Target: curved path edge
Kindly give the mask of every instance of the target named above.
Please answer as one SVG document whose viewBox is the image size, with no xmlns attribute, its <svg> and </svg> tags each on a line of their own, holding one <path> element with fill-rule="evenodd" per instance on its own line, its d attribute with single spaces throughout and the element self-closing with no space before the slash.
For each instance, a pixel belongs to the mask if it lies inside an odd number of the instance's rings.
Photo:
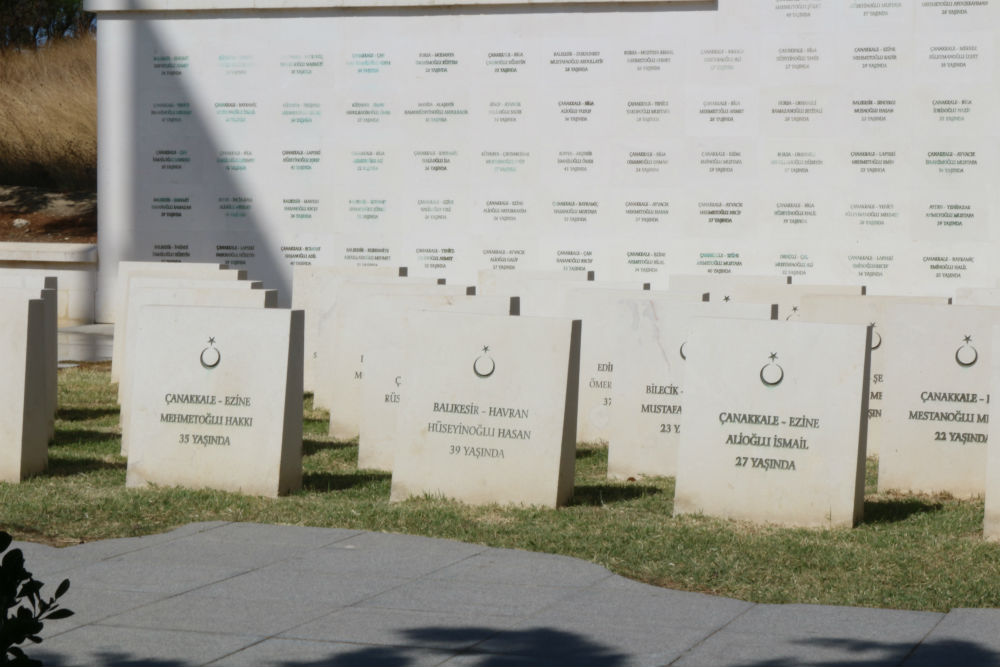
<svg viewBox="0 0 1000 667">
<path fill-rule="evenodd" d="M 41 645 L 24 647 L 28 655 L 50 666 L 75 665 L 229 666 L 410 665 L 486 666 L 491 665 L 1000 665 L 1000 609 L 958 609 L 943 613 L 810 605 L 768 605 L 660 588 L 628 580 L 594 564 L 574 558 L 408 535 L 337 529 L 221 522 L 193 523 L 159 535 L 101 541 L 65 548 L 20 542 L 28 569 L 46 584 L 43 596 L 68 577 L 72 587 L 62 600 L 76 615 L 46 624 Z"/>
</svg>

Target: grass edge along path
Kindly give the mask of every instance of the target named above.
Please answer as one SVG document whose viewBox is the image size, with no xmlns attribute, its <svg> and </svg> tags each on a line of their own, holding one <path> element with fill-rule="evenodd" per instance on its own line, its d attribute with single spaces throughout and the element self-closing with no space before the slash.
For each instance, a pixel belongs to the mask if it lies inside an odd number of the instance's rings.
<svg viewBox="0 0 1000 667">
<path fill-rule="evenodd" d="M 48 473 L 17 484 L 0 484 L 0 527 L 20 539 L 60 545 L 161 532 L 191 522 L 218 520 L 345 528 L 414 534 L 493 546 L 562 554 L 598 563 L 617 573 L 650 584 L 765 603 L 811 603 L 941 611 L 959 607 L 1000 607 L 1000 545 L 982 540 L 983 501 L 961 501 L 945 497 L 874 494 L 875 463 L 870 460 L 864 522 L 854 529 L 795 529 L 693 516 L 672 518 L 673 479 L 652 478 L 622 483 L 606 480 L 607 447 L 587 445 L 578 448 L 574 501 L 567 507 L 555 510 L 528 507 L 472 506 L 432 497 L 389 504 L 390 474 L 356 469 L 357 444 L 334 441 L 326 436 L 326 415 L 306 404 L 303 490 L 277 500 L 216 491 L 172 488 L 125 489 L 125 460 L 120 454 L 118 411 L 106 364 L 85 364 L 60 371 L 60 406 Z"/>
</svg>

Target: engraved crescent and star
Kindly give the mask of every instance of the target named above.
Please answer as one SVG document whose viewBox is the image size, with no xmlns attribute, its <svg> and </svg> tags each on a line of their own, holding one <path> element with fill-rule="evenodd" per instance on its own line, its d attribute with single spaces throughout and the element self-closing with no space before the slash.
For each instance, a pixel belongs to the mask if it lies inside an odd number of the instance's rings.
<svg viewBox="0 0 1000 667">
<path fill-rule="evenodd" d="M 215 337 L 209 337 L 208 342 L 208 347 L 206 347 L 201 351 L 200 358 L 200 362 L 203 367 L 207 369 L 212 369 L 218 366 L 221 360 L 221 353 L 215 346 Z"/>
<path fill-rule="evenodd" d="M 781 365 L 776 363 L 778 355 L 773 352 L 769 356 L 769 362 L 760 368 L 759 376 L 762 383 L 766 386 L 771 387 L 779 385 L 784 380 L 784 371 Z"/>
<path fill-rule="evenodd" d="M 489 345 L 484 345 L 482 349 L 482 354 L 475 359 L 473 365 L 473 370 L 475 375 L 480 378 L 488 378 L 495 372 L 496 368 L 495 360 L 488 356 L 489 352 Z"/>
<path fill-rule="evenodd" d="M 971 344 L 972 340 L 972 335 L 965 335 L 963 339 L 963 344 L 955 351 L 955 360 L 958 365 L 962 367 L 970 367 L 976 364 L 978 360 L 978 349 Z"/>
</svg>

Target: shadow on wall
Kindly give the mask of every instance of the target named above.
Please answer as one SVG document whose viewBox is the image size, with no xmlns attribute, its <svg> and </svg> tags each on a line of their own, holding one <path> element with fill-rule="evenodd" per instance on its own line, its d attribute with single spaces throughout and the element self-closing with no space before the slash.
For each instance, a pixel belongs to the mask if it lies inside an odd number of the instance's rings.
<svg viewBox="0 0 1000 667">
<path fill-rule="evenodd" d="M 290 306 L 290 271 L 282 244 L 314 241 L 323 248 L 315 261 L 339 263 L 332 237 L 342 211 L 333 210 L 333 189 L 352 185 L 334 182 L 337 142 L 351 139 L 353 128 L 336 119 L 341 104 L 323 112 L 321 132 L 306 135 L 259 106 L 255 115 L 222 117 L 223 105 L 271 100 L 276 94 L 310 97 L 309 89 L 286 88 L 282 80 L 264 80 L 251 90 L 200 75 L 196 68 L 213 68 L 212 49 L 230 50 L 230 55 L 261 49 L 261 60 L 279 58 L 278 46 L 235 44 L 233 36 L 186 29 L 219 18 L 196 12 L 165 12 L 148 15 L 101 13 L 98 28 L 100 116 L 99 217 L 100 271 L 98 321 L 108 321 L 118 260 L 152 260 L 227 262 L 234 268 L 248 268 L 249 277 L 279 291 L 279 307 Z M 296 43 L 296 21 L 332 17 L 416 18 L 443 15 L 648 12 L 653 5 L 658 12 L 718 12 L 718 0 L 695 0 L 685 2 L 530 5 L 492 5 L 488 2 L 476 6 L 370 7 L 359 9 L 280 10 L 265 14 L 239 9 L 225 12 L 225 21 L 250 19 L 259 23 L 263 14 L 274 27 L 268 41 Z M 293 177 L 282 163 L 282 148 L 322 149 L 322 163 L 312 177 Z M 315 221 L 290 220 L 281 203 L 284 198 L 319 197 L 322 208 Z M 250 210 L 233 211 L 234 202 L 252 198 Z M 251 245 L 255 256 L 243 266 L 244 246 Z M 252 151 L 251 162 L 244 161 L 245 151 Z M 391 146 L 393 132 L 384 140 Z M 228 26 L 231 35 L 240 26 Z M 204 49 L 201 58 L 191 55 Z"/>
<path fill-rule="evenodd" d="M 263 187 L 263 173 L 255 177 L 246 170 L 230 171 L 232 153 L 253 150 L 253 167 L 262 172 L 268 163 L 281 161 L 256 144 L 266 118 L 258 117 L 235 132 L 221 132 L 214 126 L 225 121 L 210 116 L 214 104 L 244 95 L 235 89 L 200 91 L 185 68 L 169 69 L 174 76 L 161 77 L 165 70 L 155 68 L 190 54 L 197 44 L 172 44 L 162 19 L 135 20 L 102 14 L 99 25 L 99 100 L 101 140 L 98 182 L 99 271 L 97 321 L 110 321 L 118 261 L 165 261 L 225 263 L 231 268 L 248 270 L 248 279 L 263 281 L 266 288 L 279 290 L 279 306 L 289 307 L 291 284 L 272 221 L 267 225 L 265 205 L 269 198 L 280 198 L 282 193 Z M 253 258 L 237 257 L 230 249 L 252 246 Z M 252 200 L 250 211 L 234 210 L 232 201 Z M 212 19 L 174 18 L 169 23 L 207 21 Z M 281 142 L 281 127 L 271 129 Z"/>
</svg>

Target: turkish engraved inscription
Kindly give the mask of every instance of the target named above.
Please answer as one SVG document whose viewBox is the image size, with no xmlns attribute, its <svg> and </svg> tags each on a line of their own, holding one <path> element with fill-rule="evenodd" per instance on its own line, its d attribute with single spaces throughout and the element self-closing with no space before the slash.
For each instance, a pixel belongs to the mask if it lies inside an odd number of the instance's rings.
<svg viewBox="0 0 1000 667">
<path fill-rule="evenodd" d="M 223 213 L 224 217 L 242 220 L 247 218 L 253 207 L 253 197 L 239 196 L 223 196 L 217 197 L 217 201 L 218 209 Z"/>
<path fill-rule="evenodd" d="M 517 265 L 527 252 L 522 248 L 484 248 L 481 253 L 487 260 L 492 270 L 506 271 L 515 270 Z"/>
<path fill-rule="evenodd" d="M 736 412 L 721 412 L 718 416 L 719 423 L 723 426 L 724 444 L 734 448 L 734 467 L 749 470 L 794 472 L 805 463 L 800 456 L 792 456 L 808 450 L 810 429 L 820 429 L 820 418 L 807 415 L 785 415 Z M 763 380 L 767 376 L 762 368 L 762 382 L 777 384 L 781 381 Z"/>
<path fill-rule="evenodd" d="M 493 100 L 488 103 L 488 114 L 492 119 L 494 123 L 503 124 L 510 124 L 519 122 L 523 116 L 523 106 L 520 100 Z"/>
<path fill-rule="evenodd" d="M 354 101 L 345 111 L 345 115 L 352 119 L 357 123 L 364 124 L 372 124 L 379 123 L 384 119 L 391 116 L 391 111 L 385 102 L 375 101 Z"/>
<path fill-rule="evenodd" d="M 524 52 L 516 51 L 492 51 L 488 53 L 485 62 L 486 66 L 495 74 L 516 74 L 527 63 Z"/>
<path fill-rule="evenodd" d="M 152 57 L 152 64 L 154 71 L 158 71 L 160 76 L 165 77 L 180 77 L 189 69 L 190 63 L 190 56 L 186 55 L 177 55 L 155 54 Z"/>
<path fill-rule="evenodd" d="M 312 171 L 318 167 L 321 161 L 322 153 L 321 149 L 283 149 L 281 152 L 281 163 L 288 169 L 293 172 L 299 173 Z"/>
<path fill-rule="evenodd" d="M 449 72 L 449 68 L 457 66 L 459 62 L 454 52 L 444 51 L 425 51 L 418 54 L 415 60 L 415 64 L 425 73 L 432 74 L 444 74 Z"/>
<path fill-rule="evenodd" d="M 486 220 L 496 223 L 515 223 L 521 221 L 527 213 L 527 209 L 523 200 L 509 199 L 492 199 L 486 201 L 482 210 L 483 215 Z"/>
<path fill-rule="evenodd" d="M 162 101 L 152 103 L 150 109 L 150 116 L 165 124 L 178 124 L 190 118 L 192 114 L 191 104 L 187 101 Z"/>
<path fill-rule="evenodd" d="M 815 151 L 803 150 L 798 150 L 794 151 L 780 151 L 776 152 L 771 160 L 771 165 L 779 168 L 783 174 L 796 175 L 807 175 L 817 168 L 824 166 L 824 160 Z"/>
<path fill-rule="evenodd" d="M 249 71 L 253 69 L 255 65 L 255 56 L 252 54 L 220 54 L 215 62 L 226 77 L 241 77 L 247 75 Z"/>
<path fill-rule="evenodd" d="M 294 125 L 308 125 L 318 122 L 322 116 L 322 105 L 318 102 L 283 102 L 282 107 L 281 116 L 288 122 Z"/>
<path fill-rule="evenodd" d="M 670 201 L 664 201 L 630 200 L 625 202 L 625 215 L 634 222 L 642 224 L 657 224 L 665 221 L 670 214 Z"/>
<path fill-rule="evenodd" d="M 351 53 L 347 61 L 347 65 L 357 74 L 368 75 L 375 75 L 384 72 L 391 64 L 391 60 L 383 51 L 357 51 Z"/>
<path fill-rule="evenodd" d="M 239 445 L 239 432 L 243 429 L 252 429 L 254 420 L 253 403 L 252 397 L 239 395 L 218 395 L 178 392 L 169 392 L 164 395 L 158 422 L 162 424 L 175 424 L 185 427 L 178 430 L 176 443 L 181 445 L 202 446 L 232 446 L 234 438 Z M 201 356 L 201 364 L 207 368 L 213 368 L 220 363 L 219 351 L 214 346 L 214 338 L 212 343 Z"/>
<path fill-rule="evenodd" d="M 450 456 L 457 456 L 486 461 L 505 458 L 513 453 L 510 443 L 531 440 L 532 432 L 527 421 L 530 415 L 528 408 L 504 406 L 482 406 L 472 403 L 433 402 L 432 412 L 442 414 L 440 418 L 427 424 L 427 432 L 449 436 L 446 443 L 442 443 Z M 495 371 L 495 363 L 488 358 L 488 346 L 484 346 L 484 355 L 476 360 L 473 367 L 476 375 L 485 379 Z"/>
<path fill-rule="evenodd" d="M 295 54 L 289 54 L 281 56 L 279 60 L 279 65 L 281 70 L 294 77 L 306 77 L 321 72 L 324 65 L 324 57 L 322 53 L 314 52 L 315 53 Z"/>
<path fill-rule="evenodd" d="M 675 54 L 673 49 L 657 48 L 649 49 L 627 49 L 623 51 L 623 55 L 627 64 L 636 71 L 643 72 L 659 72 L 673 61 Z"/>
<path fill-rule="evenodd" d="M 255 118 L 257 111 L 257 102 L 250 100 L 243 101 L 235 100 L 229 101 L 219 101 L 214 103 L 214 110 L 217 117 L 227 124 L 242 125 Z"/>
<path fill-rule="evenodd" d="M 859 70 L 867 72 L 884 72 L 897 66 L 899 58 L 896 45 L 873 45 L 855 46 L 851 55 L 851 61 Z"/>
</svg>

